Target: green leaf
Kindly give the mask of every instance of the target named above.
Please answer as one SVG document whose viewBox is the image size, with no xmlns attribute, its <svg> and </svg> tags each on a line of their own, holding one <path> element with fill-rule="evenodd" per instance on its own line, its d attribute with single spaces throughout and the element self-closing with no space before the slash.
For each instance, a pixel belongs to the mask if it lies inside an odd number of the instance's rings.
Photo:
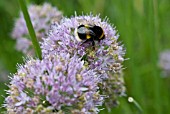
<svg viewBox="0 0 170 114">
<path fill-rule="evenodd" d="M 39 59 L 42 59 L 42 56 L 40 46 L 36 37 L 36 36 L 33 26 L 31 22 L 30 17 L 28 13 L 28 10 L 27 9 L 25 0 L 18 0 L 22 11 L 24 16 L 24 20 L 25 19 L 28 30 L 31 37 L 31 38 L 33 45 L 34 48 L 37 55 Z"/>
</svg>

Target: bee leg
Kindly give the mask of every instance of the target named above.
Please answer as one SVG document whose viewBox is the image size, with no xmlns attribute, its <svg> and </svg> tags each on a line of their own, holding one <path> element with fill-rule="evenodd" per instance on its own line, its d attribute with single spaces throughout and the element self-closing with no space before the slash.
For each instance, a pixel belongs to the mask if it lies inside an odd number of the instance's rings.
<svg viewBox="0 0 170 114">
<path fill-rule="evenodd" d="M 80 44 L 81 46 L 85 43 L 89 41 L 87 40 L 86 40 Z"/>
<path fill-rule="evenodd" d="M 99 39 L 98 42 L 99 44 L 101 41 L 101 39 Z"/>
<path fill-rule="evenodd" d="M 95 51 L 95 43 L 93 39 L 92 41 L 92 46 Z"/>
<path fill-rule="evenodd" d="M 95 44 L 94 40 L 92 40 L 92 41 L 92 45 L 94 48 Z"/>
</svg>

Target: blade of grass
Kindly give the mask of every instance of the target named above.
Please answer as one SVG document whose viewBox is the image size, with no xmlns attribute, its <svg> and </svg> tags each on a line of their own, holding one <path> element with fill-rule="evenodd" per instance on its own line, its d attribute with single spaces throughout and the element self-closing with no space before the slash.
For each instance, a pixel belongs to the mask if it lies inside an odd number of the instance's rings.
<svg viewBox="0 0 170 114">
<path fill-rule="evenodd" d="M 31 22 L 30 17 L 28 13 L 28 10 L 27 9 L 25 0 L 18 0 L 22 11 L 24 16 L 24 20 L 25 19 L 28 30 L 31 37 L 31 38 L 33 45 L 34 48 L 37 55 L 39 59 L 42 59 L 40 46 L 36 37 L 36 36 L 33 26 Z"/>
<path fill-rule="evenodd" d="M 154 9 L 154 4 L 153 2 L 155 1 L 147 1 L 148 5 L 149 3 L 148 10 L 148 24 L 149 22 L 148 31 L 149 31 L 148 34 L 148 39 L 149 37 L 148 41 L 150 45 L 150 50 L 152 51 L 150 51 L 152 59 L 151 60 L 151 67 L 153 68 L 152 71 L 153 87 L 153 101 L 154 99 L 153 103 L 155 114 L 161 114 L 162 112 L 161 105 L 162 107 L 161 100 L 162 97 L 160 93 L 162 93 L 160 88 L 160 84 L 161 82 L 157 66 L 157 59 L 158 47 L 157 43 L 158 45 L 158 35 L 157 31 L 158 23 L 157 16 L 156 19 L 154 13 L 157 13 L 153 11 L 158 9 Z"/>
<path fill-rule="evenodd" d="M 129 2 L 128 0 L 125 6 L 126 7 L 124 12 L 126 12 L 125 17 L 125 23 L 126 29 L 124 30 L 129 32 L 125 32 L 126 34 L 124 35 L 127 40 L 126 39 L 127 54 L 127 56 L 131 59 L 127 62 L 129 62 L 129 66 L 128 68 L 130 72 L 130 76 L 132 85 L 132 92 L 131 92 L 133 96 L 135 96 L 136 99 L 140 99 L 141 97 L 141 82 L 138 72 L 138 67 L 136 63 L 138 62 L 136 61 L 135 61 L 137 57 L 136 53 L 133 53 L 139 50 L 138 49 L 133 47 L 133 46 L 137 45 L 135 44 L 136 42 L 134 36 L 137 34 L 133 31 L 137 31 L 134 28 L 135 24 L 133 23 L 135 22 L 134 17 L 133 15 L 135 14 L 134 10 L 133 1 L 131 0 Z"/>
</svg>

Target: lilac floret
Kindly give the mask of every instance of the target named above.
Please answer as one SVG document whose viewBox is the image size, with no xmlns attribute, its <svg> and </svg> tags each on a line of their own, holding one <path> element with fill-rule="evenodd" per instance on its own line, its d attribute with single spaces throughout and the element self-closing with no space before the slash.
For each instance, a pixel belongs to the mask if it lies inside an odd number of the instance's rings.
<svg viewBox="0 0 170 114">
<path fill-rule="evenodd" d="M 162 71 L 162 75 L 163 77 L 167 77 L 170 76 L 170 50 L 164 50 L 166 51 L 162 51 L 159 56 L 159 60 L 158 64 L 160 68 Z"/>
<path fill-rule="evenodd" d="M 57 114 L 62 113 L 75 113 L 77 112 L 83 114 L 89 114 L 93 113 L 95 114 L 99 112 L 98 106 L 102 105 L 104 98 L 103 96 L 99 94 L 99 89 L 98 85 L 101 81 L 93 70 L 87 70 L 84 65 L 84 61 L 82 61 L 75 55 L 70 57 L 70 54 L 60 53 L 61 54 L 48 55 L 42 60 L 35 60 L 31 58 L 23 65 L 20 65 L 18 70 L 16 74 L 11 77 L 11 81 L 9 87 L 10 89 L 6 92 L 10 95 L 5 99 L 5 105 L 8 113 L 13 113 L 17 112 L 17 114 L 28 113 L 52 113 L 52 112 Z"/>
<path fill-rule="evenodd" d="M 45 38 L 47 33 L 50 28 L 50 24 L 54 22 L 58 22 L 60 21 L 62 17 L 62 13 L 55 7 L 53 7 L 49 4 L 48 3 L 44 3 L 42 6 L 38 5 L 29 5 L 28 7 L 28 11 L 30 15 L 31 20 L 36 34 L 38 41 L 42 42 L 42 38 Z M 18 51 L 22 51 L 25 54 L 30 55 L 34 55 L 33 47 L 32 44 L 28 31 L 25 20 L 24 19 L 23 15 L 20 11 L 20 16 L 17 20 L 16 18 L 15 26 L 12 32 L 12 36 L 15 40 L 16 38 L 16 48 Z"/>
<path fill-rule="evenodd" d="M 107 19 L 105 20 L 101 20 L 99 16 L 88 15 L 85 15 L 81 16 L 77 16 L 70 18 L 63 18 L 60 23 L 53 24 L 47 38 L 44 41 L 41 46 L 42 48 L 43 56 L 50 54 L 63 52 L 68 53 L 72 56 L 75 54 L 83 60 L 85 61 L 84 64 L 88 69 L 93 69 L 102 80 L 102 82 L 100 86 L 100 90 L 101 88 L 103 94 L 108 95 L 108 100 L 106 100 L 106 105 L 109 109 L 109 107 L 117 104 L 117 97 L 125 95 L 125 90 L 122 72 L 123 66 L 122 64 L 124 60 L 125 50 L 122 44 L 117 41 L 119 36 L 116 31 L 114 27 L 109 24 L 108 25 Z M 99 26 L 103 29 L 105 37 L 105 38 L 100 41 L 101 42 L 95 41 L 95 46 L 93 47 L 91 42 L 82 43 L 82 42 L 77 40 L 76 37 L 75 31 L 79 25 L 83 25 L 81 24 L 87 25 L 87 24 Z"/>
</svg>

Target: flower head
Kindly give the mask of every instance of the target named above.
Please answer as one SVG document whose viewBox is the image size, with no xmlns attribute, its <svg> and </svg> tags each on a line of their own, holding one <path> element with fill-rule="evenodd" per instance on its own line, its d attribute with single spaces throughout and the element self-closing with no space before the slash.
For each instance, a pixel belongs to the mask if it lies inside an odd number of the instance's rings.
<svg viewBox="0 0 170 114">
<path fill-rule="evenodd" d="M 36 113 L 40 113 L 54 112 L 58 114 L 60 112 L 67 113 L 65 112 L 71 113 L 75 112 L 87 114 L 91 112 L 96 113 L 100 110 L 96 107 L 101 105 L 104 98 L 99 94 L 98 89 L 99 89 L 97 85 L 100 81 L 99 78 L 93 70 L 87 70 L 84 66 L 84 62 L 79 59 L 76 55 L 72 57 L 68 54 L 60 53 L 61 54 L 50 55 L 46 56 L 43 60 L 37 60 L 31 59 L 27 61 L 25 65 L 21 65 L 18 70 L 16 74 L 14 74 L 12 78 L 10 83 L 8 92 L 9 96 L 6 98 L 6 102 L 5 106 L 7 107 L 7 111 L 12 113 L 16 112 L 18 114 L 29 112 Z"/>
<path fill-rule="evenodd" d="M 9 95 L 6 99 L 7 112 L 27 113 L 45 113 L 49 112 L 64 113 L 80 113 L 87 114 L 92 113 L 96 113 L 100 110 L 96 107 L 102 105 L 102 102 L 105 97 L 100 95 L 105 95 L 108 99 L 105 100 L 105 104 L 107 108 L 109 108 L 117 104 L 117 97 L 121 96 L 125 94 L 125 90 L 123 78 L 122 74 L 122 70 L 124 58 L 125 51 L 122 45 L 117 41 L 119 36 L 116 31 L 106 20 L 102 20 L 97 16 L 90 15 L 84 16 L 77 16 L 70 18 L 63 18 L 60 23 L 53 23 L 47 37 L 41 44 L 43 55 L 43 60 L 37 60 L 31 59 L 27 61 L 25 65 L 21 65 L 17 72 L 13 77 L 10 84 L 10 90 L 7 91 Z M 96 37 L 90 40 L 84 41 L 86 40 L 81 41 L 77 40 L 77 32 L 79 25 L 90 25 L 94 30 L 93 26 L 101 30 L 95 29 L 96 33 L 103 31 L 102 39 L 99 41 L 94 39 L 100 35 L 92 34 Z M 85 28 L 86 29 L 79 32 L 83 31 L 83 35 L 87 35 L 93 30 L 89 31 Z M 27 50 L 28 49 L 21 46 L 23 49 Z M 87 39 L 91 37 L 88 36 Z"/>
<path fill-rule="evenodd" d="M 46 37 L 46 33 L 47 33 L 50 27 L 50 24 L 54 22 L 58 22 L 60 21 L 62 17 L 62 13 L 56 8 L 51 6 L 50 4 L 46 3 L 45 2 L 42 6 L 34 5 L 32 5 L 28 6 L 28 12 L 29 12 L 32 23 L 37 37 L 39 41 L 42 41 L 42 37 Z M 34 53 L 32 45 L 26 24 L 22 13 L 20 13 L 20 17 L 16 20 L 14 29 L 13 29 L 12 33 L 12 37 L 17 40 L 16 49 L 20 51 L 21 51 L 25 54 L 33 55 Z"/>
<path fill-rule="evenodd" d="M 122 74 L 122 63 L 124 60 L 123 55 L 124 57 L 125 51 L 122 45 L 117 41 L 119 36 L 114 28 L 109 24 L 108 24 L 106 20 L 102 21 L 98 16 L 89 15 L 85 16 L 81 16 L 77 16 L 70 18 L 63 18 L 60 23 L 61 24 L 53 24 L 48 36 L 44 41 L 42 44 L 42 51 L 44 56 L 49 54 L 65 52 L 70 54 L 72 56 L 75 54 L 83 60 L 85 61 L 85 66 L 89 69 L 93 69 L 102 80 L 100 87 L 103 93 L 109 97 L 108 101 L 106 101 L 106 105 L 109 107 L 114 105 L 117 104 L 117 97 L 120 96 L 124 95 L 125 91 L 125 89 Z M 105 36 L 105 38 L 100 41 L 101 42 L 95 41 L 94 48 L 91 41 L 87 42 L 84 43 L 77 40 L 76 37 L 75 30 L 81 25 L 94 25 L 98 26 L 102 28 Z"/>
<path fill-rule="evenodd" d="M 159 63 L 158 64 L 159 66 L 163 71 L 162 70 L 163 76 L 167 76 L 170 75 L 170 51 L 168 50 L 161 52 L 159 58 Z"/>
</svg>

